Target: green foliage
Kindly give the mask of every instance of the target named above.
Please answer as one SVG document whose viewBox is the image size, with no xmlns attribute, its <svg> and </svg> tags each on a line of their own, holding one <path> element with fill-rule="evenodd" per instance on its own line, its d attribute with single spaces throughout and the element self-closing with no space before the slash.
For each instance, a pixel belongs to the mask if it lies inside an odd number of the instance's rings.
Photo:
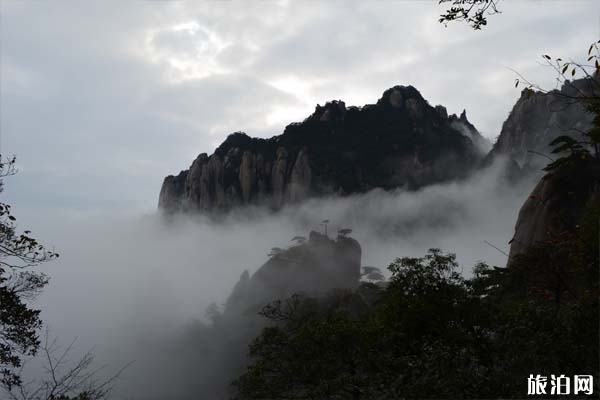
<svg viewBox="0 0 600 400">
<path fill-rule="evenodd" d="M 600 97 L 597 96 L 587 99 L 586 104 L 587 109 L 594 117 L 592 121 L 592 127 L 585 133 L 589 139 L 589 143 L 592 147 L 594 151 L 594 156 L 598 159 L 600 159 Z M 598 63 L 600 56 L 596 60 L 596 68 L 600 73 L 600 67 Z"/>
<path fill-rule="evenodd" d="M 6 276 L 6 271 L 0 268 L 0 338 L 2 339 L 0 343 L 0 383 L 9 387 L 20 384 L 21 380 L 15 369 L 21 366 L 21 357 L 25 355 L 34 355 L 39 345 L 39 341 L 37 336 L 37 332 L 41 325 L 39 315 L 39 311 L 30 309 L 14 291 L 7 287 L 8 278 Z"/>
<path fill-rule="evenodd" d="M 372 325 L 364 322 L 361 316 L 355 315 L 358 304 L 365 305 L 359 294 L 340 293 L 322 301 L 296 296 L 282 302 L 276 302 L 265 308 L 262 314 L 272 320 L 285 323 L 265 328 L 263 332 L 250 346 L 250 355 L 258 361 L 235 383 L 244 398 L 287 398 L 291 399 L 302 398 L 353 398 L 358 391 L 370 386 L 364 371 L 375 366 L 367 364 L 372 346 Z"/>
<path fill-rule="evenodd" d="M 446 26 L 449 22 L 456 21 L 464 21 L 475 30 L 481 30 L 483 26 L 487 25 L 487 16 L 501 12 L 497 7 L 498 0 L 439 0 L 439 4 L 449 3 L 453 4 L 440 17 L 439 22 L 444 23 Z"/>
<path fill-rule="evenodd" d="M 234 383 L 238 399 L 335 399 L 524 397 L 528 374 L 598 374 L 598 230 L 599 206 L 583 218 L 575 232 L 564 233 L 536 246 L 512 261 L 510 269 L 490 267 L 483 263 L 475 265 L 471 279 L 459 275 L 455 256 L 433 248 L 423 257 L 397 259 L 388 267 L 392 275 L 385 286 L 366 283 L 354 292 L 337 292 L 320 299 L 297 296 L 268 305 L 261 313 L 273 322 L 250 346 L 251 365 Z"/>
<path fill-rule="evenodd" d="M 34 355 L 39 347 L 38 331 L 41 325 L 38 310 L 32 310 L 25 300 L 33 298 L 48 282 L 48 278 L 43 274 L 29 270 L 27 268 L 58 257 L 58 254 L 47 250 L 32 237 L 29 231 L 18 233 L 16 227 L 16 219 L 11 213 L 10 205 L 0 202 L 0 384 L 9 388 L 22 383 L 17 369 L 22 365 L 22 357 Z M 2 161 L 0 158 L 0 178 L 10 175 L 15 174 L 15 158 Z"/>
<path fill-rule="evenodd" d="M 593 206 L 581 220 L 575 230 L 553 234 L 547 241 L 539 243 L 511 261 L 510 270 L 503 274 L 494 298 L 499 299 L 495 309 L 497 323 L 502 327 L 495 343 L 498 355 L 506 355 L 501 359 L 511 372 L 498 376 L 498 386 L 510 390 L 511 383 L 534 370 L 543 375 L 559 372 L 568 376 L 583 373 L 578 371 L 586 371 L 598 377 L 599 355 L 598 339 L 599 335 L 598 238 L 599 206 Z"/>
<path fill-rule="evenodd" d="M 592 158 L 590 151 L 585 147 L 585 143 L 577 140 L 567 135 L 561 135 L 550 142 L 549 145 L 553 148 L 552 153 L 555 154 L 566 154 L 548 164 L 544 169 L 546 171 L 550 171 L 565 166 L 584 162 Z"/>
</svg>

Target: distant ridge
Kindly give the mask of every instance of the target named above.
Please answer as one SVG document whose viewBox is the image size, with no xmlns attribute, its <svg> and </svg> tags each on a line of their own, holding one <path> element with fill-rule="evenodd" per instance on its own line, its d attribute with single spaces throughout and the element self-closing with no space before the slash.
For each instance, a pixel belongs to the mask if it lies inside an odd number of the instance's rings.
<svg viewBox="0 0 600 400">
<path fill-rule="evenodd" d="M 376 104 L 347 108 L 343 101 L 330 101 L 323 106 L 317 105 L 314 113 L 301 122 L 288 125 L 282 134 L 268 139 L 252 138 L 242 132 L 232 133 L 210 156 L 203 152 L 193 162 L 189 169 L 164 179 L 159 198 L 159 208 L 168 212 L 218 212 L 249 204 L 264 205 L 274 209 L 312 197 L 335 194 L 342 195 L 365 192 L 377 188 L 388 190 L 399 188 L 416 189 L 430 184 L 464 177 L 478 166 L 485 155 L 486 140 L 468 120 L 464 111 L 460 116 L 448 115 L 445 106 L 432 107 L 413 86 L 396 86 L 385 91 Z"/>
</svg>

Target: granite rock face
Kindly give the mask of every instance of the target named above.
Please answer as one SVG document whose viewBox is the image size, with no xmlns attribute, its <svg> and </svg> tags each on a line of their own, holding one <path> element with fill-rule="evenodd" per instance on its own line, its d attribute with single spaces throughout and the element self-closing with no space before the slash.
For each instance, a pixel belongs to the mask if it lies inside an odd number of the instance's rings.
<svg viewBox="0 0 600 400">
<path fill-rule="evenodd" d="M 268 139 L 252 138 L 241 132 L 233 133 L 209 156 L 203 153 L 195 160 L 187 171 L 165 178 L 159 199 L 159 208 L 169 212 L 203 212 L 226 211 L 241 205 L 258 204 L 277 209 L 289 203 L 298 202 L 310 197 L 334 194 L 341 195 L 364 192 L 377 188 L 388 190 L 400 187 L 415 189 L 432 183 L 464 177 L 477 166 L 483 156 L 482 144 L 485 140 L 467 119 L 466 114 L 449 116 L 443 106 L 432 107 L 413 86 L 397 86 L 385 91 L 376 104 L 347 108 L 343 101 L 333 101 L 315 108 L 315 112 L 302 122 L 289 124 L 282 134 Z"/>
<path fill-rule="evenodd" d="M 537 243 L 545 241 L 554 235 L 558 235 L 566 231 L 572 231 L 588 205 L 597 204 L 600 200 L 600 162 L 593 160 L 589 160 L 578 165 L 566 166 L 548 173 L 540 180 L 524 203 L 519 213 L 510 247 L 509 262 L 516 256 L 525 252 L 528 248 Z"/>
<path fill-rule="evenodd" d="M 184 197 L 188 197 L 189 193 L 186 189 L 187 177 L 189 173 L 189 169 L 181 172 L 176 176 L 169 175 L 164 179 L 159 196 L 159 208 L 166 210 L 175 210 L 181 208 Z"/>
<path fill-rule="evenodd" d="M 549 144 L 552 140 L 561 135 L 568 135 L 581 139 L 580 131 L 584 131 L 590 128 L 593 116 L 585 110 L 581 102 L 574 101 L 568 96 L 576 96 L 582 93 L 588 93 L 594 89 L 590 79 L 582 79 L 567 82 L 559 89 L 545 93 L 528 89 L 524 89 L 503 125 L 501 132 L 488 157 L 499 155 L 507 156 L 513 160 L 523 169 L 532 168 L 539 169 L 547 164 L 549 160 L 546 156 L 552 156 Z"/>
</svg>

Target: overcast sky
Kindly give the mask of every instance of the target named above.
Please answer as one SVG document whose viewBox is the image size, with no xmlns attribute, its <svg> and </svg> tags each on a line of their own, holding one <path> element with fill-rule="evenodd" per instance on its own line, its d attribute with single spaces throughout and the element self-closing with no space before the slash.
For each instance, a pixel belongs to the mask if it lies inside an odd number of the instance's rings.
<svg viewBox="0 0 600 400">
<path fill-rule="evenodd" d="M 18 155 L 20 174 L 8 181 L 5 195 L 24 215 L 65 211 L 86 213 L 155 209 L 163 176 L 186 169 L 199 152 L 211 152 L 231 132 L 241 130 L 253 136 L 269 137 L 281 133 L 287 123 L 304 119 L 318 103 L 341 98 L 348 106 L 374 103 L 385 89 L 397 84 L 414 85 L 432 105 L 444 104 L 452 114 L 466 109 L 469 118 L 487 138 L 495 138 L 519 93 L 512 68 L 546 86 L 553 85 L 553 73 L 541 65 L 541 53 L 580 59 L 600 33 L 600 2 L 590 0 L 501 2 L 502 14 L 491 18 L 488 27 L 477 33 L 458 23 L 446 28 L 436 21 L 443 8 L 434 1 L 193 1 L 1 1 L 1 153 Z"/>
</svg>

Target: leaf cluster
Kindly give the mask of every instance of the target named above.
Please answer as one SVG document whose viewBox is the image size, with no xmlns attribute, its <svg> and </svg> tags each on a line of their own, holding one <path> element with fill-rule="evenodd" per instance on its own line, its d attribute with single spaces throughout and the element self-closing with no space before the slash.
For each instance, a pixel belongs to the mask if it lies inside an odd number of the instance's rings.
<svg viewBox="0 0 600 400">
<path fill-rule="evenodd" d="M 439 22 L 446 25 L 451 22 L 456 21 L 461 21 L 465 22 L 475 30 L 481 30 L 487 23 L 487 17 L 494 14 L 501 13 L 497 7 L 498 0 L 439 0 L 439 4 L 451 3 L 451 6 L 439 17 Z"/>
<path fill-rule="evenodd" d="M 26 302 L 36 296 L 43 287 L 49 282 L 46 275 L 28 268 L 59 257 L 58 253 L 48 250 L 33 237 L 30 231 L 18 232 L 16 219 L 12 214 L 10 205 L 0 202 L 0 384 L 9 388 L 21 384 L 21 379 L 18 371 L 22 364 L 22 358 L 36 353 L 40 345 L 38 337 L 38 332 L 41 325 L 40 312 L 31 308 Z M 0 179 L 16 173 L 15 158 L 4 160 L 0 159 Z"/>
</svg>

